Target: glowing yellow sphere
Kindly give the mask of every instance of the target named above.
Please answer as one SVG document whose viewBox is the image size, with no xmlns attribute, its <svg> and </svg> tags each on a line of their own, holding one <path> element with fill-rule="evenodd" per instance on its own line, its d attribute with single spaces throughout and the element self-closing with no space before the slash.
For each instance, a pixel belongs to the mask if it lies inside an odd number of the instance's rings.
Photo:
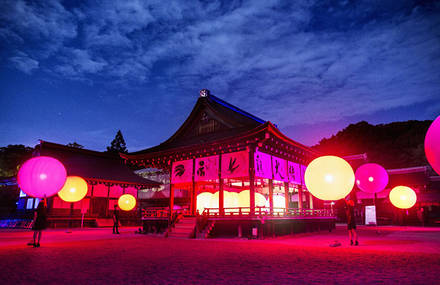
<svg viewBox="0 0 440 285">
<path fill-rule="evenodd" d="M 211 198 L 213 194 L 209 192 L 204 192 L 197 195 L 197 209 L 201 215 L 205 208 L 210 208 Z"/>
<path fill-rule="evenodd" d="M 82 178 L 77 176 L 68 176 L 65 183 L 63 187 L 58 193 L 58 195 L 63 201 L 68 202 L 77 202 L 81 200 L 86 196 L 88 188 L 87 182 Z"/>
<path fill-rule="evenodd" d="M 351 191 L 354 185 L 355 179 L 354 173 L 351 167 L 344 159 L 334 156 L 323 156 L 317 158 L 310 163 L 307 168 L 305 174 L 305 181 L 307 188 L 312 195 L 322 200 L 332 201 L 341 199 L 347 196 Z"/>
<path fill-rule="evenodd" d="M 273 202 L 274 212 L 283 212 L 285 207 L 285 199 L 284 195 L 280 194 L 275 194 L 277 195 L 273 195 Z M 266 205 L 266 207 L 270 208 L 270 204 L 269 200 L 267 200 Z M 282 208 L 284 209 L 281 209 Z"/>
<path fill-rule="evenodd" d="M 212 195 L 210 201 L 210 208 L 219 208 L 219 193 L 218 191 L 213 194 Z"/>
<path fill-rule="evenodd" d="M 136 199 L 133 195 L 129 194 L 124 194 L 120 196 L 118 200 L 118 204 L 119 208 L 125 211 L 129 211 L 133 209 L 136 205 Z"/>
<path fill-rule="evenodd" d="M 234 208 L 239 207 L 239 203 L 238 198 L 239 200 L 239 194 L 235 192 L 231 192 L 225 191 L 224 194 L 224 207 L 227 208 Z M 226 209 L 225 211 L 227 212 L 232 211 Z"/>
<path fill-rule="evenodd" d="M 389 198 L 391 203 L 396 207 L 402 209 L 408 209 L 414 206 L 417 200 L 417 197 L 415 191 L 409 187 L 405 186 L 396 186 L 390 191 Z"/>
</svg>

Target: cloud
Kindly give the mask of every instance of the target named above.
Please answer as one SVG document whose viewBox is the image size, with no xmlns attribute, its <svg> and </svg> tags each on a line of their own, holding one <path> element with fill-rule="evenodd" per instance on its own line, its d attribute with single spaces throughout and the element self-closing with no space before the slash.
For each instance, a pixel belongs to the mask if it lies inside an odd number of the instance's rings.
<svg viewBox="0 0 440 285">
<path fill-rule="evenodd" d="M 213 1 L 206 3 L 195 1 L 159 1 L 86 1 L 74 6 L 67 6 L 55 0 L 44 2 L 8 1 L 5 10 L 0 16 L 5 28 L 0 31 L 0 36 L 11 41 L 10 60 L 18 69 L 28 73 L 40 67 L 61 78 L 75 80 L 89 78 L 109 84 L 116 82 L 125 86 L 153 84 L 159 89 L 176 90 L 176 95 L 192 92 L 195 87 L 211 89 L 213 93 L 259 116 L 285 127 L 306 122 L 312 123 L 339 120 L 344 117 L 366 114 L 432 100 L 439 97 L 440 63 L 440 8 L 438 4 L 417 5 L 409 1 L 382 1 L 378 4 L 367 1 L 331 1 Z M 17 58 L 15 50 L 24 50 L 29 57 Z"/>
<path fill-rule="evenodd" d="M 27 74 L 31 74 L 33 70 L 38 69 L 39 65 L 39 62 L 29 57 L 25 54 L 24 53 L 20 53 L 20 55 L 11 57 L 9 60 L 17 69 Z"/>
</svg>

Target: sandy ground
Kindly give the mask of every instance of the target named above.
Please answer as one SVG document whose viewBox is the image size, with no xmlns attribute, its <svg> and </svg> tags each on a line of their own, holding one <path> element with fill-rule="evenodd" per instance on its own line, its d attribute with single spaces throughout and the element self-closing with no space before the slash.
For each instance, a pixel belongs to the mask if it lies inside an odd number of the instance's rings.
<svg viewBox="0 0 440 285">
<path fill-rule="evenodd" d="M 373 228 L 359 227 L 360 247 L 349 246 L 344 226 L 339 226 L 332 233 L 324 232 L 259 240 L 234 239 L 208 240 L 199 240 L 167 239 L 153 236 L 137 235 L 133 233 L 134 229 L 122 229 L 122 235 L 111 235 L 111 229 L 74 230 L 72 234 L 61 230 L 49 230 L 44 233 L 40 249 L 26 246 L 32 232 L 19 230 L 0 230 L 0 284 L 177 284 L 358 284 L 440 284 L 440 228 L 379 227 L 379 233 Z M 328 247 L 336 239 L 343 244 L 338 247 Z"/>
</svg>

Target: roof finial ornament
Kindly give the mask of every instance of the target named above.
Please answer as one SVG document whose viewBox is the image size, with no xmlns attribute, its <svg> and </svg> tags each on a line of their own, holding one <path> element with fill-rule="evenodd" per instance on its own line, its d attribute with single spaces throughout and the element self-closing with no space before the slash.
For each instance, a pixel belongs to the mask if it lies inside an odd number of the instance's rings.
<svg viewBox="0 0 440 285">
<path fill-rule="evenodd" d="M 210 91 L 207 89 L 202 89 L 201 91 L 200 89 L 199 95 L 200 93 L 200 97 L 208 97 L 210 95 Z"/>
</svg>

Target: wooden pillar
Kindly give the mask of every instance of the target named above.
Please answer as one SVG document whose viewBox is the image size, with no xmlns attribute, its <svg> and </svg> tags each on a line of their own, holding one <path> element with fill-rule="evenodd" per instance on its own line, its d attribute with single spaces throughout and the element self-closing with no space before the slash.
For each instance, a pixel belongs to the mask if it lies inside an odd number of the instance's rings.
<svg viewBox="0 0 440 285">
<path fill-rule="evenodd" d="M 309 208 L 312 209 L 313 209 L 313 197 L 311 193 L 309 191 Z"/>
<path fill-rule="evenodd" d="M 285 204 L 286 214 L 289 207 L 289 184 L 288 182 L 284 182 L 284 188 L 285 192 L 284 190 L 285 196 Z"/>
<path fill-rule="evenodd" d="M 170 169 L 170 193 L 169 210 L 169 218 L 171 219 L 173 211 L 174 203 L 174 188 L 172 178 L 172 169 Z"/>
<path fill-rule="evenodd" d="M 273 207 L 273 180 L 271 179 L 269 179 L 269 201 L 270 215 L 273 215 L 274 210 Z"/>
<path fill-rule="evenodd" d="M 249 149 L 249 169 L 250 197 L 250 214 L 251 216 L 255 214 L 255 187 L 254 183 L 255 177 L 254 158 L 255 146 L 250 146 Z"/>
<path fill-rule="evenodd" d="M 174 204 L 174 185 L 172 184 L 170 184 L 170 196 L 169 207 L 170 217 L 172 213 L 173 212 Z"/>
<path fill-rule="evenodd" d="M 224 195 L 223 182 L 224 182 L 221 175 L 221 153 L 219 156 L 219 169 L 218 173 L 219 181 L 219 212 L 220 216 L 224 216 Z"/>
<path fill-rule="evenodd" d="M 196 211 L 197 207 L 196 208 L 197 200 L 196 202 L 197 197 L 196 192 L 197 186 L 195 180 L 195 170 L 196 168 L 195 163 L 195 159 L 193 159 L 193 168 L 192 181 L 190 193 L 190 211 L 191 215 L 196 215 Z"/>
<path fill-rule="evenodd" d="M 298 190 L 298 209 L 302 209 L 303 208 L 302 205 L 302 196 L 303 192 L 302 185 L 299 185 Z"/>
</svg>

